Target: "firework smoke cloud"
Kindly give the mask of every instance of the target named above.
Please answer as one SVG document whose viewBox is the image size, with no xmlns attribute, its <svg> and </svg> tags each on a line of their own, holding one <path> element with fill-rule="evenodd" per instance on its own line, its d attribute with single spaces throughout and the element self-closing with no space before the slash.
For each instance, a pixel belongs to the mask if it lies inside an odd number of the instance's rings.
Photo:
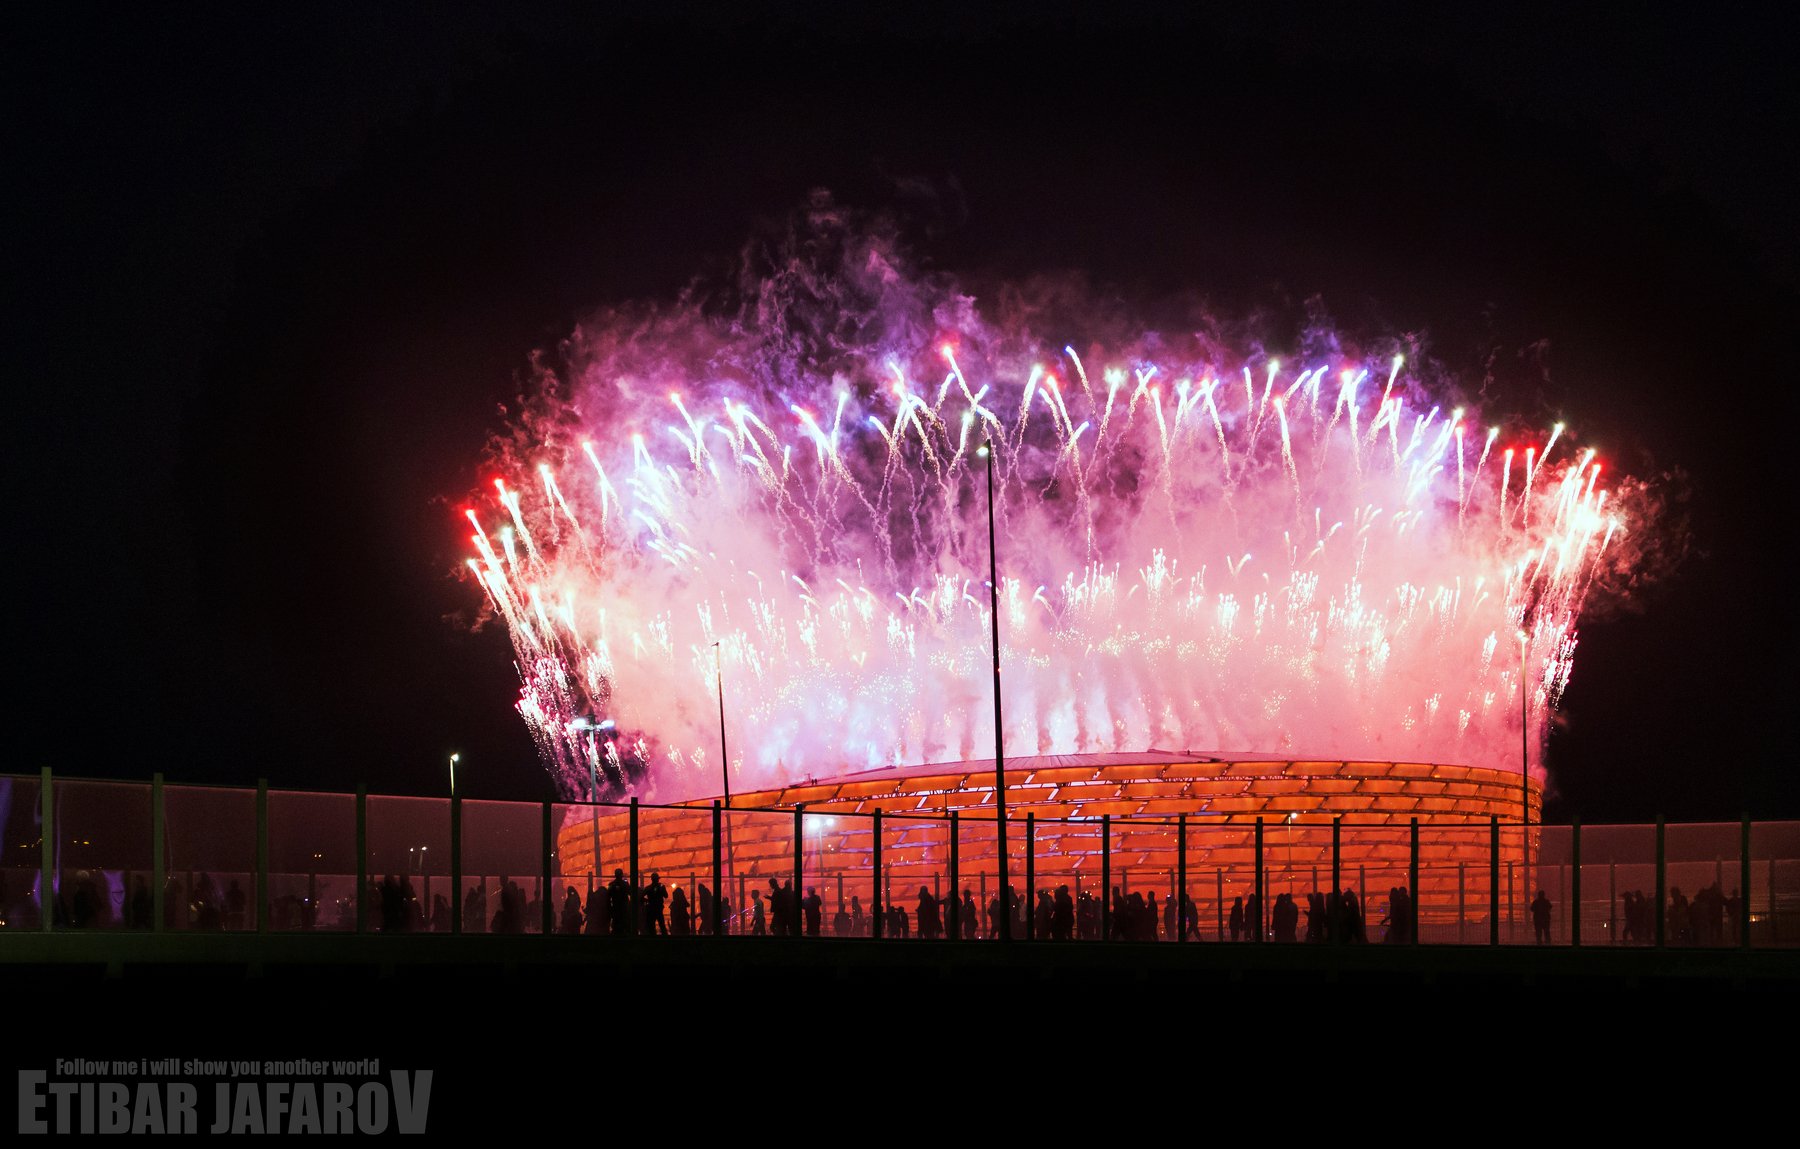
<svg viewBox="0 0 1800 1149">
<path fill-rule="evenodd" d="M 993 445 L 1008 755 L 1161 749 L 1443 761 L 1518 769 L 1522 681 L 1535 744 L 1570 677 L 1581 610 L 1613 593 L 1651 527 L 1644 487 L 1603 473 L 1604 462 L 1564 427 L 1510 428 L 1458 401 L 1456 384 L 1392 338 L 1362 342 L 1317 323 L 1287 349 L 1210 320 L 1148 331 L 1070 290 L 1005 289 L 984 300 L 911 264 L 890 232 L 819 199 L 779 239 L 750 248 L 737 284 L 667 304 L 620 307 L 597 316 L 536 370 L 511 424 L 491 447 L 492 484 L 469 503 L 470 575 L 513 638 L 522 685 L 517 707 L 566 795 L 686 797 L 718 792 L 717 666 L 722 666 L 734 788 L 880 766 L 987 757 L 992 745 L 984 443 Z"/>
</svg>

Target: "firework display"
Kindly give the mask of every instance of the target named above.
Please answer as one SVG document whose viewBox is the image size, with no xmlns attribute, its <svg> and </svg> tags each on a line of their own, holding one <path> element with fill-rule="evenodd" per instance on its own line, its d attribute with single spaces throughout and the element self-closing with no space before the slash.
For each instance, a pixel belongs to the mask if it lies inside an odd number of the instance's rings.
<svg viewBox="0 0 1800 1149">
<path fill-rule="evenodd" d="M 1637 483 L 1610 481 L 1601 458 L 1562 426 L 1510 427 L 1453 400 L 1455 383 L 1411 368 L 1403 348 L 1311 328 L 1287 356 L 1206 334 L 1058 329 L 1046 339 L 1042 319 L 991 319 L 953 283 L 909 274 L 876 243 L 850 250 L 831 279 L 778 268 L 724 315 L 687 305 L 614 311 L 575 333 L 560 372 L 543 371 L 494 453 L 492 486 L 466 507 L 470 574 L 510 633 L 523 686 L 516 706 L 566 795 L 693 797 L 720 789 L 718 693 L 722 686 L 734 789 L 854 770 L 991 756 L 986 447 L 992 449 L 1007 754 L 1025 755 L 1173 749 L 1457 762 L 1519 770 L 1522 721 L 1534 750 L 1571 675 L 1582 608 L 1629 566 L 1646 517 Z"/>
</svg>

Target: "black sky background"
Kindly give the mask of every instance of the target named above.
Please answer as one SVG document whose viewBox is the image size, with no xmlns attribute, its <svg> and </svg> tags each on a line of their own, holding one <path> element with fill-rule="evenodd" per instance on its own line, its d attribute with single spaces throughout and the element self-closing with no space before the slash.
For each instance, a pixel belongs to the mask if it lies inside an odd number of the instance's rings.
<svg viewBox="0 0 1800 1149">
<path fill-rule="evenodd" d="M 1553 818 L 1800 816 L 1794 743 L 1796 618 L 1791 583 L 1796 98 L 1778 29 L 1710 14 L 1409 14 L 1265 8 L 1257 20 L 1152 5 L 1097 17 L 1052 4 L 964 13 L 926 4 L 904 15 L 723 16 L 679 8 L 629 22 L 571 11 L 181 8 L 138 13 L 68 6 L 24 18 L 6 36 L 8 407 L 13 755 L 6 769 L 182 779 L 441 794 L 445 756 L 461 751 L 470 795 L 543 798 L 549 785 L 510 706 L 517 686 L 505 635 L 452 626 L 473 590 L 450 577 L 465 542 L 454 511 L 527 361 L 599 304 L 678 292 L 696 273 L 727 270 L 745 240 L 796 210 L 812 188 L 911 220 L 922 259 L 980 280 L 1069 271 L 1128 301 L 1193 290 L 1227 314 L 1260 307 L 1295 316 L 1313 294 L 1351 330 L 1426 332 L 1434 355 L 1472 381 L 1493 370 L 1492 408 L 1573 427 L 1625 472 L 1682 472 L 1693 553 L 1633 614 L 1589 623 L 1550 752 Z"/>
</svg>

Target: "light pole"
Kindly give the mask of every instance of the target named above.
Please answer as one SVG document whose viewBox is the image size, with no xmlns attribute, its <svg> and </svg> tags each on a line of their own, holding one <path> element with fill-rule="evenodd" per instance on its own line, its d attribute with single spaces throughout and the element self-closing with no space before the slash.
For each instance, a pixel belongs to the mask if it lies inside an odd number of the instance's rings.
<svg viewBox="0 0 1800 1149">
<path fill-rule="evenodd" d="M 721 751 L 721 770 L 723 789 L 723 807 L 730 809 L 731 800 L 729 784 L 728 757 L 726 738 L 725 715 L 723 701 L 721 643 L 716 641 L 712 644 L 715 654 L 715 677 L 717 689 Z"/>
<path fill-rule="evenodd" d="M 449 771 L 450 793 L 451 797 L 455 797 L 455 772 L 457 763 L 460 758 L 460 753 L 454 753 L 449 756 Z"/>
<path fill-rule="evenodd" d="M 828 829 L 835 825 L 835 818 L 827 817 L 820 820 L 820 824 L 815 835 L 815 858 L 821 887 L 823 887 L 827 875 L 825 870 L 823 858 L 823 839 Z"/>
<path fill-rule="evenodd" d="M 597 769 L 597 751 L 596 740 L 601 734 L 612 731 L 615 727 L 614 720 L 608 719 L 596 722 L 591 717 L 581 716 L 571 721 L 570 728 L 574 730 L 588 732 L 590 737 L 586 755 L 590 771 L 590 800 L 595 802 L 599 800 Z"/>
<path fill-rule="evenodd" d="M 1527 675 L 1529 636 L 1522 628 L 1518 635 L 1521 647 L 1521 670 L 1520 679 L 1521 701 L 1521 793 L 1522 821 L 1521 840 L 1524 886 L 1522 896 L 1528 906 L 1532 901 L 1529 832 L 1529 695 Z"/>
<path fill-rule="evenodd" d="M 1294 893 L 1294 818 L 1298 818 L 1298 814 L 1288 814 L 1287 819 L 1287 892 L 1291 898 Z"/>
<path fill-rule="evenodd" d="M 994 450 L 990 439 L 977 450 L 985 462 L 990 571 L 990 609 L 995 735 L 995 790 L 998 881 L 1003 911 L 1000 916 L 1000 940 L 1010 941 L 1012 911 L 1008 881 L 1001 671 L 998 622 L 997 549 L 993 497 Z"/>
<path fill-rule="evenodd" d="M 712 643 L 715 654 L 715 677 L 717 693 L 721 750 L 721 775 L 723 790 L 723 810 L 728 812 L 719 815 L 723 820 L 724 854 L 723 865 L 719 878 L 721 885 L 729 885 L 733 857 L 730 809 L 729 766 L 723 697 L 722 658 L 720 640 Z M 723 897 L 724 891 L 719 889 L 713 893 L 715 899 Z"/>
</svg>

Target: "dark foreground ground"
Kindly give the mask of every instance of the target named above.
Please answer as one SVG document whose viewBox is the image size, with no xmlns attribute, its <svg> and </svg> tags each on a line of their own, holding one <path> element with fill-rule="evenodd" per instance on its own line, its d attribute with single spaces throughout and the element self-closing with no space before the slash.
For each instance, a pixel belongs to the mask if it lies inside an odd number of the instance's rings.
<svg viewBox="0 0 1800 1149">
<path fill-rule="evenodd" d="M 945 942 L 748 938 L 597 939 L 588 937 L 286 934 L 64 934 L 14 934 L 0 939 L 0 971 L 10 983 L 60 987 L 198 985 L 241 992 L 332 984 L 412 986 L 434 983 L 531 985 L 566 981 L 732 990 L 794 985 L 856 987 L 1030 984 L 1079 990 L 1096 983 L 1146 990 L 1190 990 L 1199 985 L 1297 990 L 1323 986 L 1357 988 L 1586 990 L 1642 994 L 1767 990 L 1800 993 L 1800 950 L 1744 950 L 1720 948 L 1314 945 Z"/>
<path fill-rule="evenodd" d="M 57 1058 L 368 1059 L 379 1072 L 432 1070 L 429 1133 L 515 1135 L 570 1130 L 743 1137 L 826 1128 L 844 1136 L 928 1130 L 945 1118 L 967 1133 L 994 1127 L 1015 1097 L 1039 1134 L 1126 1125 L 1152 1135 L 1167 1117 L 1225 1127 L 1307 1126 L 1308 1100 L 1339 1095 L 1371 1121 L 1396 1096 L 1409 1114 L 1533 1109 L 1520 1087 L 1591 1099 L 1596 1118 L 1619 1088 L 1634 1090 L 1676 1069 L 1687 1086 L 1729 1090 L 1778 1081 L 1800 1016 L 1800 951 L 1260 945 L 905 943 L 831 940 L 66 933 L 0 937 L 1 1078 L 17 1103 L 16 1070 L 56 1072 Z M 242 1079 L 198 1072 L 202 1125 L 211 1125 L 214 1090 Z"/>
</svg>

